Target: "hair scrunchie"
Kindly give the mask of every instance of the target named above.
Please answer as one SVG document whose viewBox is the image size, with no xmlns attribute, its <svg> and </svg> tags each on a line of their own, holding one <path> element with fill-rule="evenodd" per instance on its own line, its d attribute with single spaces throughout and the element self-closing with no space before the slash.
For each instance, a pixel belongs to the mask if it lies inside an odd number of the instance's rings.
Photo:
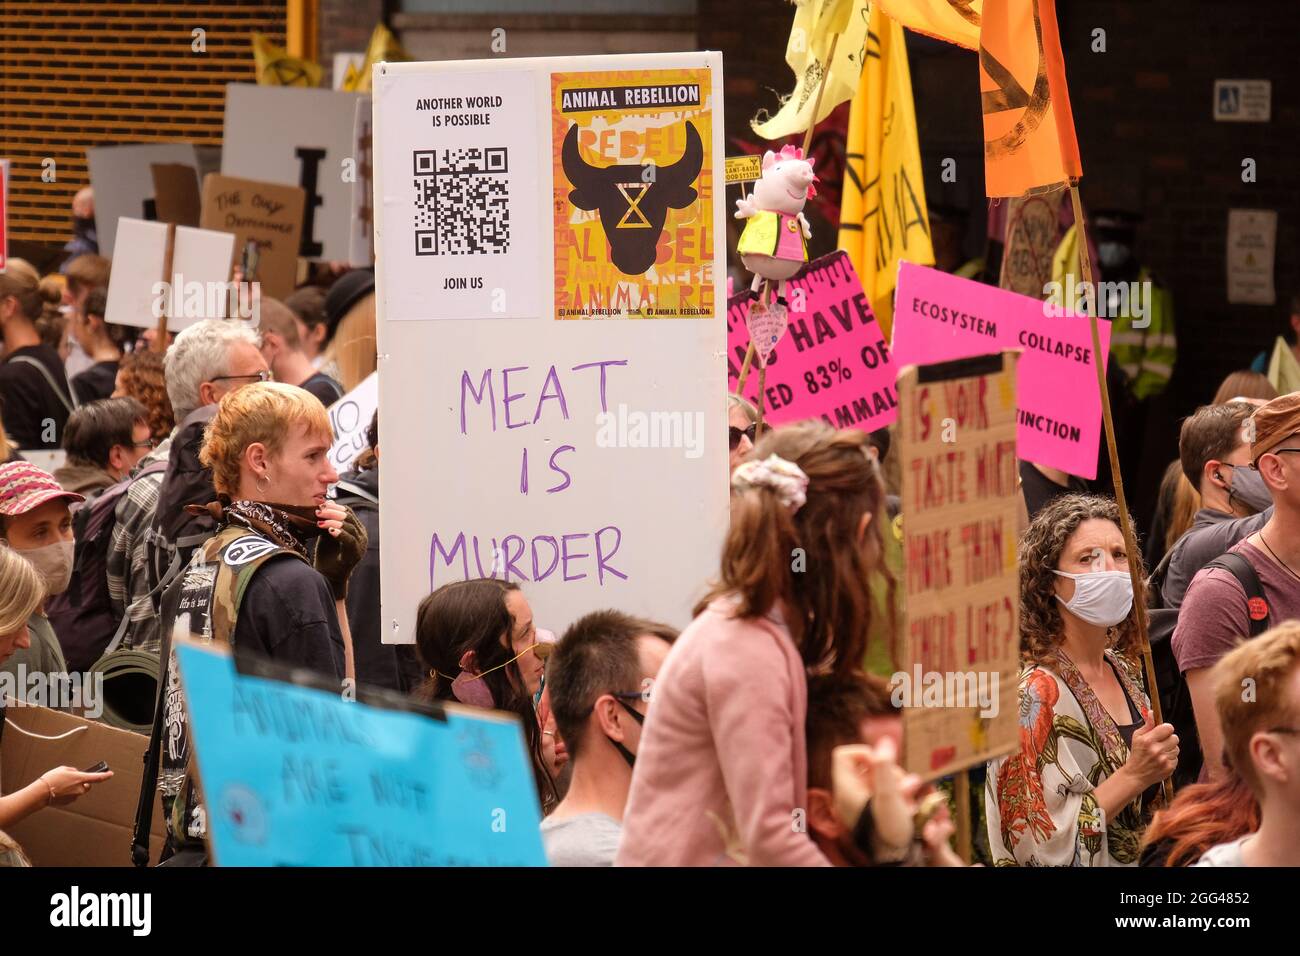
<svg viewBox="0 0 1300 956">
<path fill-rule="evenodd" d="M 752 488 L 767 488 L 775 492 L 781 504 L 795 513 L 806 503 L 806 492 L 809 482 L 807 475 L 794 463 L 773 454 L 763 461 L 747 461 L 738 466 L 732 474 L 731 485 L 733 489 L 742 491 Z"/>
</svg>

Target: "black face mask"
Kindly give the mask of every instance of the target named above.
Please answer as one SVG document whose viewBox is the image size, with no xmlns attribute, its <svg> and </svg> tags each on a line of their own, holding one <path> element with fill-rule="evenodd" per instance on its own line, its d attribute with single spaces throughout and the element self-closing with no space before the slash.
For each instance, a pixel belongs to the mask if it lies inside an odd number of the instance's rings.
<svg viewBox="0 0 1300 956">
<path fill-rule="evenodd" d="M 634 767 L 634 764 L 636 755 L 627 749 L 622 743 L 611 738 L 607 738 L 618 750 L 630 767 Z M 636 721 L 640 725 L 644 724 L 645 716 L 621 699 L 616 697 L 618 702 Z"/>
</svg>

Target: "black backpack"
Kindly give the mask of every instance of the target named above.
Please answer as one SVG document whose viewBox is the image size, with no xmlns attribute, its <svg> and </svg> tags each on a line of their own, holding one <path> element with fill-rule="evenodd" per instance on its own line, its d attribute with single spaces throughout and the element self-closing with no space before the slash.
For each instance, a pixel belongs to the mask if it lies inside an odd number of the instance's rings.
<svg viewBox="0 0 1300 956">
<path fill-rule="evenodd" d="M 161 596 L 168 585 L 188 563 L 195 550 L 216 532 L 216 521 L 207 514 L 193 515 L 186 511 L 186 505 L 208 503 L 217 499 L 211 472 L 200 463 L 199 454 L 207 424 L 215 414 L 216 405 L 208 405 L 195 410 L 183 421 L 174 438 L 151 524 L 145 535 L 145 545 L 149 558 L 146 569 L 155 612 L 161 612 Z"/>
<path fill-rule="evenodd" d="M 1196 781 L 1204 762 L 1189 689 L 1172 650 L 1172 637 L 1178 621 L 1179 609 L 1155 608 L 1148 611 L 1148 633 L 1163 719 L 1174 726 L 1179 739 L 1180 752 L 1179 761 L 1172 778 L 1176 789 Z M 1248 622 L 1249 637 L 1257 636 L 1267 629 L 1271 613 L 1255 568 L 1237 552 L 1226 552 L 1204 566 L 1229 571 L 1243 587 L 1251 610 Z M 1168 566 L 1163 560 L 1150 579 L 1156 593 L 1163 582 L 1162 569 Z"/>
<path fill-rule="evenodd" d="M 109 595 L 107 579 L 107 558 L 116 521 L 115 512 L 122 497 L 138 477 L 161 472 L 166 466 L 166 462 L 155 462 L 133 475 L 105 489 L 79 506 L 72 516 L 75 544 L 73 568 L 68 588 L 48 601 L 46 611 L 63 650 L 70 672 L 88 672 L 108 646 L 126 616 L 118 617 Z"/>
</svg>

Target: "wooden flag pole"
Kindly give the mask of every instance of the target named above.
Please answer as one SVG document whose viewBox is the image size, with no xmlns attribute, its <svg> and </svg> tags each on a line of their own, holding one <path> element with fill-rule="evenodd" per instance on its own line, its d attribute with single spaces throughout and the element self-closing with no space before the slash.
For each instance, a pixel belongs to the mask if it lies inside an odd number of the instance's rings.
<svg viewBox="0 0 1300 956">
<path fill-rule="evenodd" d="M 167 228 L 162 279 L 168 292 L 164 300 L 152 348 L 153 351 L 164 352 L 167 347 L 167 328 L 171 302 L 175 291 L 172 287 L 176 229 L 175 223 L 168 223 Z"/>
<path fill-rule="evenodd" d="M 750 371 L 755 353 L 755 348 L 751 339 L 748 347 L 739 373 L 736 392 L 737 395 L 741 395 Z"/>
<path fill-rule="evenodd" d="M 826 81 L 833 63 L 835 51 L 841 34 L 836 32 L 832 37 L 826 62 L 803 143 L 804 158 L 808 156 L 812 137 L 816 126 L 817 117 L 826 87 Z M 740 395 L 747 378 L 748 371 L 752 364 L 755 348 L 752 339 L 749 343 L 738 380 L 736 394 Z M 762 412 L 761 395 L 763 372 L 760 366 L 760 396 L 758 425 L 762 424 Z M 742 183 L 742 196 L 745 190 Z"/>
<path fill-rule="evenodd" d="M 1138 599 L 1143 590 L 1136 540 L 1129 516 L 1120 468 L 1111 407 L 1101 355 L 1101 350 L 1095 294 L 1085 220 L 1077 184 L 1069 186 L 1078 236 L 1079 257 L 1087 301 L 1094 355 L 1098 360 L 1094 362 L 1102 405 L 1104 427 L 1115 493 L 1126 550 L 1134 559 L 1129 561 L 1129 572 L 1132 580 L 1140 647 L 1154 721 L 1159 725 L 1163 719 L 1148 632 L 1147 610 L 1144 601 Z M 1171 781 L 1167 777 L 1162 785 L 1166 802 L 1172 799 Z"/>
</svg>

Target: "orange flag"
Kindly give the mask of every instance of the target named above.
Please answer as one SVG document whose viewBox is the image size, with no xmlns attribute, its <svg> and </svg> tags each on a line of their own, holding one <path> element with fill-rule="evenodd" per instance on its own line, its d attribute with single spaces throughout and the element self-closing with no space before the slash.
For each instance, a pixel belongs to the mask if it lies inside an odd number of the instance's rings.
<svg viewBox="0 0 1300 956">
<path fill-rule="evenodd" d="M 1049 191 L 1077 180 L 1081 175 L 1081 164 L 1068 95 L 1063 58 L 1053 0 L 983 0 L 979 39 L 979 58 L 986 161 L 986 194 L 991 197 L 1014 197 Z"/>
<path fill-rule="evenodd" d="M 978 49 L 980 29 L 981 11 L 984 0 L 873 0 L 872 6 L 906 28 L 972 50 Z"/>
</svg>

